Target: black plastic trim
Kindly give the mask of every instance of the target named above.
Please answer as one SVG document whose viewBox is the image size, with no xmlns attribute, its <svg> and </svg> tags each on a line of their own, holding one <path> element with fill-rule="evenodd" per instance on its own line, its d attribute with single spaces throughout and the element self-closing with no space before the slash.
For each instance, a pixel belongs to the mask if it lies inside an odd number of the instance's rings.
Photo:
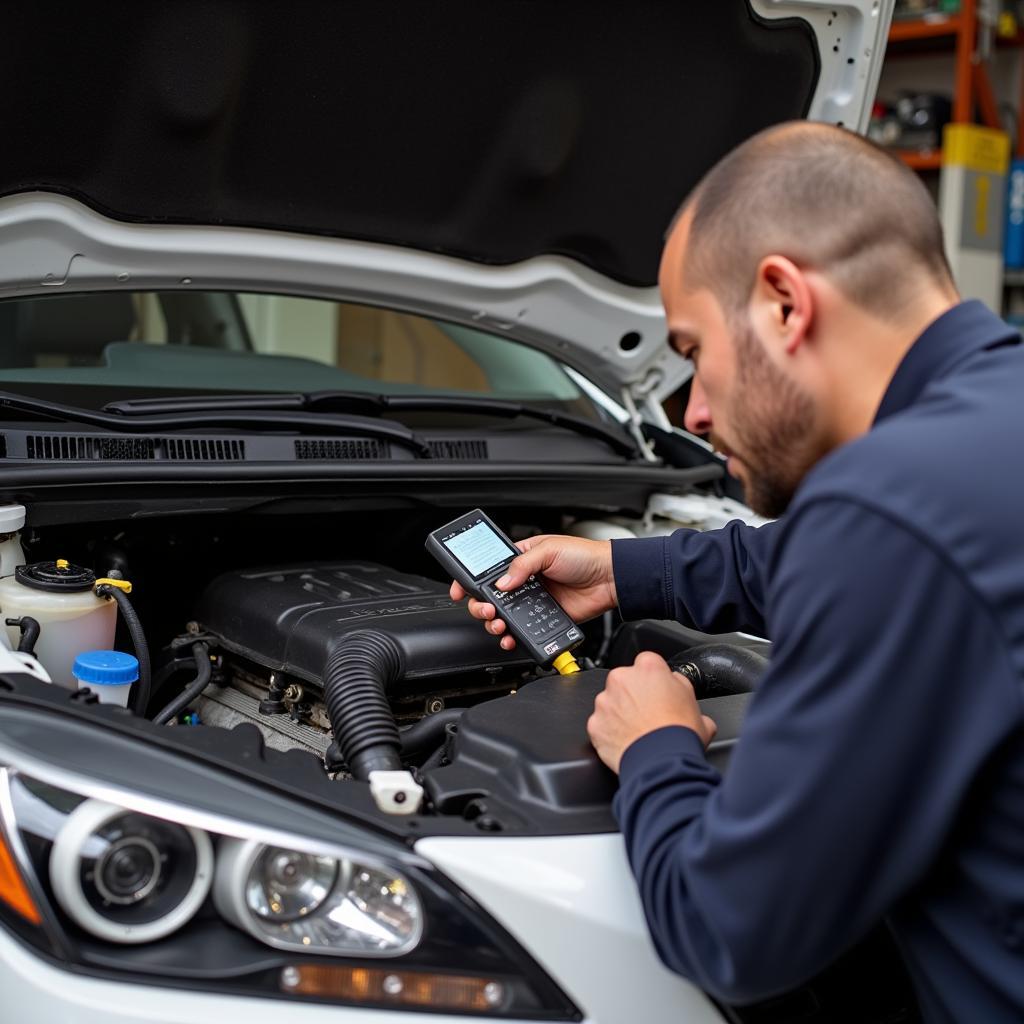
<svg viewBox="0 0 1024 1024">
<path fill-rule="evenodd" d="M 598 481 L 605 487 L 619 482 L 648 483 L 666 489 L 688 489 L 694 485 L 720 479 L 725 471 L 715 464 L 684 469 L 672 469 L 656 464 L 617 465 L 613 464 L 575 465 L 516 462 L 498 462 L 491 460 L 481 464 L 472 463 L 460 464 L 397 461 L 375 464 L 259 463 L 211 465 L 155 464 L 81 465 L 72 463 L 43 467 L 4 466 L 2 482 L 5 491 L 15 487 L 109 483 L 189 481 L 246 482 L 345 480 L 370 480 L 433 481 L 442 480 L 484 482 L 489 480 L 522 481 L 559 480 Z"/>
<path fill-rule="evenodd" d="M 88 435 L 69 433 L 31 433 L 24 436 L 25 458 L 32 461 L 56 462 L 77 461 L 111 462 L 164 460 L 171 461 L 219 462 L 242 461 L 246 459 L 246 440 L 241 437 L 123 437 L 112 434 Z M 15 454 L 8 455 L 6 449 L 2 458 L 18 458 Z M 328 439 L 336 443 L 357 443 L 334 439 Z M 381 444 L 377 440 L 362 443 Z"/>
<path fill-rule="evenodd" d="M 30 526 L 248 512 L 272 515 L 434 506 L 458 511 L 481 504 L 571 510 L 592 515 L 595 509 L 641 515 L 652 492 L 686 493 L 699 484 L 716 481 L 722 469 L 713 466 L 680 472 L 655 465 L 539 465 L 499 462 L 449 464 L 424 462 L 411 463 L 317 463 L 184 466 L 180 464 L 3 467 L 0 477 L 0 498 L 28 506 Z"/>
</svg>

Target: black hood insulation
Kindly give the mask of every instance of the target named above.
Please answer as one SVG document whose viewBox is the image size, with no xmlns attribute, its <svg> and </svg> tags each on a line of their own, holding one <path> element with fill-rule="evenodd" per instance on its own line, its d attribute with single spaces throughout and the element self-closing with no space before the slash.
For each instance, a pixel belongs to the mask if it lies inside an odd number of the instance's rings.
<svg viewBox="0 0 1024 1024">
<path fill-rule="evenodd" d="M 0 117 L 6 129 L 0 196 L 40 190 L 69 194 L 112 218 L 127 221 L 262 227 L 397 244 L 493 264 L 508 264 L 543 254 L 563 254 L 628 285 L 654 285 L 664 230 L 681 201 L 716 159 L 763 127 L 806 115 L 820 74 L 814 33 L 801 19 L 764 22 L 741 0 L 697 4 L 668 0 L 453 1 L 431 5 L 412 0 L 299 0 L 286 4 L 214 0 L 98 0 L 88 4 L 16 4 L 4 8 L 4 59 L 0 64 Z"/>
</svg>

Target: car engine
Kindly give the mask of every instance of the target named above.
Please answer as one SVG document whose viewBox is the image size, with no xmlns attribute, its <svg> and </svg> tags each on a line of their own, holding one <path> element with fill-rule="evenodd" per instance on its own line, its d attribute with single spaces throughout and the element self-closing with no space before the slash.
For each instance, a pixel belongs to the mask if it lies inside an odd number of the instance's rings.
<svg viewBox="0 0 1024 1024">
<path fill-rule="evenodd" d="M 138 631 L 151 649 L 151 685 L 132 688 L 130 725 L 156 742 L 188 747 L 244 771 L 259 770 L 287 788 L 343 806 L 394 814 L 411 812 L 378 801 L 370 776 L 403 775 L 417 788 L 415 813 L 456 828 L 550 834 L 603 831 L 615 828 L 609 809 L 617 781 L 595 755 L 585 727 L 609 669 L 632 662 L 639 650 L 656 650 L 689 675 L 720 729 L 710 758 L 724 767 L 755 681 L 766 666 L 767 643 L 739 637 L 713 637 L 668 622 L 619 623 L 613 612 L 585 626 L 586 644 L 576 652 L 583 671 L 568 677 L 540 668 L 521 651 L 507 652 L 449 595 L 448 582 L 415 572 L 434 568 L 422 551 L 423 521 L 390 521 L 385 529 L 359 518 L 353 528 L 339 531 L 336 519 L 305 532 L 289 530 L 282 550 L 299 558 L 261 563 L 249 559 L 255 532 L 238 529 L 211 534 L 179 524 L 174 531 L 138 525 L 97 536 L 75 528 L 32 535 L 28 570 L 50 576 L 71 573 L 113 584 L 120 574 L 137 581 L 136 632 L 129 627 L 126 594 L 119 594 L 117 649 L 138 651 Z M 395 565 L 353 556 L 365 535 L 392 535 Z M 341 551 L 336 559 L 301 558 L 304 547 L 321 550 L 329 544 Z M 183 549 L 193 554 L 194 571 L 167 571 Z M 57 700 L 77 684 L 72 680 L 49 688 Z M 32 561 L 68 551 L 79 561 Z M 55 626 L 44 624 L 40 651 L 53 638 Z M 609 524 L 585 522 L 586 531 L 620 529 Z M 518 526 L 520 537 L 543 528 Z M 95 711 L 112 722 L 105 707 Z"/>
<path fill-rule="evenodd" d="M 450 598 L 444 584 L 368 562 L 339 562 L 228 573 L 215 579 L 206 590 L 198 608 L 198 628 L 223 654 L 222 685 L 210 687 L 200 700 L 201 716 L 205 723 L 230 726 L 246 720 L 258 725 L 268 745 L 288 750 L 298 744 L 327 759 L 329 769 L 342 769 L 340 758 L 358 770 L 364 747 L 390 744 L 398 755 L 402 745 L 398 726 L 441 716 L 440 722 L 453 720 L 444 711 L 515 690 L 531 662 L 509 656 L 497 667 L 494 641 Z M 358 721 L 346 717 L 345 704 L 359 705 Z M 332 733 L 348 746 L 346 751 L 332 749 Z"/>
<path fill-rule="evenodd" d="M 371 771 L 414 767 L 437 813 L 509 818 L 524 801 L 579 827 L 579 818 L 604 818 L 616 783 L 589 746 L 585 726 L 607 671 L 586 661 L 588 670 L 570 678 L 540 673 L 529 659 L 497 650 L 495 639 L 450 598 L 445 584 L 371 562 L 343 561 L 229 572 L 213 580 L 202 595 L 192 636 L 218 653 L 221 670 L 194 704 L 201 722 L 214 726 L 256 725 L 268 746 L 283 750 L 304 749 L 320 758 L 334 778 L 367 780 Z M 708 699 L 724 702 L 720 718 L 733 695 L 747 693 L 765 664 L 762 656 L 748 650 L 692 642 L 711 639 L 666 623 L 659 641 L 649 628 L 643 643 L 703 664 Z M 629 644 L 637 645 L 636 626 L 620 629 L 616 647 L 624 661 L 632 661 Z M 743 702 L 732 701 L 733 727 L 722 734 L 735 736 Z M 720 679 L 732 672 L 737 682 L 722 689 Z M 692 663 L 688 669 L 700 680 L 701 668 Z"/>
</svg>

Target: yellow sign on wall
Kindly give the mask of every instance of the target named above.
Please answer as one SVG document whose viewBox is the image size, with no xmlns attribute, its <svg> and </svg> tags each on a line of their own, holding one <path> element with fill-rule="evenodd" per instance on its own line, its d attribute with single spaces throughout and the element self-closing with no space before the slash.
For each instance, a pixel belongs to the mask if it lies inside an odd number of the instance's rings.
<svg viewBox="0 0 1024 1024">
<path fill-rule="evenodd" d="M 943 163 L 951 165 L 959 165 L 971 170 L 1004 176 L 1008 171 L 1010 159 L 1010 140 L 1005 132 L 970 124 L 948 124 L 943 131 Z"/>
</svg>

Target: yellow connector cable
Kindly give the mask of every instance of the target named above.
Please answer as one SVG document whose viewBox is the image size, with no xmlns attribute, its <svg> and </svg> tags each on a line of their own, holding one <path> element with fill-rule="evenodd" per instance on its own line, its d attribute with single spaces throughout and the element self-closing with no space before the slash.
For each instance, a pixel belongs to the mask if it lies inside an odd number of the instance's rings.
<svg viewBox="0 0 1024 1024">
<path fill-rule="evenodd" d="M 94 591 L 103 586 L 107 586 L 121 590 L 127 594 L 132 593 L 132 585 L 130 581 L 110 578 L 100 578 L 95 581 L 94 586 Z"/>
<path fill-rule="evenodd" d="M 570 675 L 581 671 L 580 667 L 573 654 L 569 651 L 565 651 L 556 658 L 553 663 L 553 667 L 562 675 Z"/>
</svg>

